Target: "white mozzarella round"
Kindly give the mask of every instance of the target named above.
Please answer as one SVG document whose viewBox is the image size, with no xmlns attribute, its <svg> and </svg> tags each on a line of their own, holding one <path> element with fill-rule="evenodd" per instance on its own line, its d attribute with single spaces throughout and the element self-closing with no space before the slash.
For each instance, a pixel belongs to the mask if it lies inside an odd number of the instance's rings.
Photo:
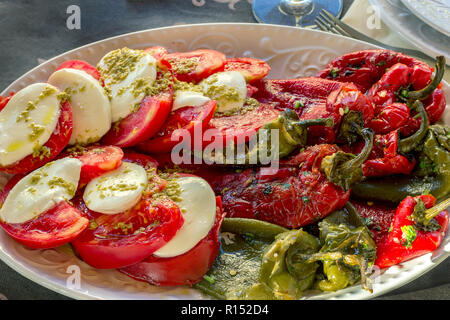
<svg viewBox="0 0 450 320">
<path fill-rule="evenodd" d="M 192 107 L 196 107 L 201 106 L 212 99 L 209 98 L 204 96 L 202 93 L 193 91 L 183 91 L 179 90 L 175 92 L 173 104 L 172 111 L 174 111 L 181 108 L 189 106 Z"/>
<path fill-rule="evenodd" d="M 73 121 L 73 132 L 69 144 L 83 144 L 92 143 L 98 141 L 102 136 L 108 132 L 111 127 L 111 104 L 103 88 L 97 80 L 87 73 L 81 70 L 66 68 L 54 72 L 47 81 L 62 91 L 66 91 L 70 96 L 70 103 L 72 107 Z"/>
<path fill-rule="evenodd" d="M 49 84 L 43 83 L 36 83 L 24 88 L 15 94 L 0 113 L 0 165 L 5 166 L 12 164 L 32 154 L 39 147 L 46 143 L 55 129 L 60 115 L 60 102 L 58 98 L 59 90 L 55 87 Z"/>
<path fill-rule="evenodd" d="M 183 177 L 177 179 L 180 189 L 180 196 L 181 200 L 178 204 L 183 213 L 184 222 L 182 226 L 177 232 L 175 236 L 164 246 L 154 253 L 155 256 L 162 257 L 172 257 L 180 255 L 192 249 L 207 235 L 214 225 L 216 214 L 216 200 L 215 195 L 209 184 L 203 179 L 196 177 Z"/>
<path fill-rule="evenodd" d="M 140 50 L 134 50 L 127 48 L 123 48 L 111 52 L 104 56 L 99 63 L 99 70 L 106 84 L 111 90 L 111 99 L 112 121 L 116 122 L 126 117 L 134 111 L 136 106 L 141 102 L 145 95 L 142 89 L 144 87 L 150 86 L 155 82 L 157 73 L 156 65 L 157 63 L 156 59 L 148 53 Z"/>
<path fill-rule="evenodd" d="M 135 206 L 139 201 L 148 183 L 147 172 L 143 167 L 133 163 L 123 162 L 119 168 L 113 171 L 107 173 L 89 182 L 85 189 L 83 196 L 84 201 L 89 209 L 93 211 L 105 214 L 115 214 L 124 212 Z"/>
<path fill-rule="evenodd" d="M 42 167 L 30 173 L 18 182 L 9 193 L 6 200 L 0 210 L 0 217 L 2 221 L 9 223 L 23 223 L 32 220 L 53 207 L 61 201 L 67 201 L 73 198 L 77 189 L 82 165 L 80 160 L 72 158 L 65 158 L 48 163 Z"/>
<path fill-rule="evenodd" d="M 217 103 L 217 112 L 224 112 L 237 110 L 243 107 L 247 94 L 247 88 L 245 79 L 241 73 L 236 71 L 229 71 L 225 72 L 219 72 L 212 75 L 200 83 L 203 90 L 204 95 L 216 101 Z"/>
</svg>

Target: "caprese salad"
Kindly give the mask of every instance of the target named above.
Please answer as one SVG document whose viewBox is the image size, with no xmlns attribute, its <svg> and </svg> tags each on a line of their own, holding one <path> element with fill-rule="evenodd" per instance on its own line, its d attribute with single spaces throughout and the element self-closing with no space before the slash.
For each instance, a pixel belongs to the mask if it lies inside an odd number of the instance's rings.
<svg viewBox="0 0 450 320">
<path fill-rule="evenodd" d="M 440 244 L 447 229 L 450 186 L 450 127 L 437 124 L 446 106 L 441 83 L 445 62 L 439 56 L 435 69 L 418 60 L 388 50 L 366 50 L 342 56 L 333 61 L 315 77 L 277 80 L 267 79 L 270 68 L 266 62 L 253 58 L 229 58 L 215 50 L 169 53 L 164 47 L 152 47 L 145 50 L 122 48 L 106 53 L 95 66 L 80 60 L 69 60 L 58 66 L 45 83 L 35 83 L 0 98 L 0 171 L 13 175 L 0 194 L 0 225 L 6 233 L 25 246 L 36 249 L 47 249 L 69 244 L 80 259 L 97 269 L 116 269 L 132 278 L 160 286 L 193 286 L 214 297 L 226 299 L 296 299 L 310 290 L 335 291 L 359 283 L 369 290 L 372 266 L 388 267 L 435 250 Z M 260 156 L 267 152 L 272 162 L 267 164 Z"/>
</svg>

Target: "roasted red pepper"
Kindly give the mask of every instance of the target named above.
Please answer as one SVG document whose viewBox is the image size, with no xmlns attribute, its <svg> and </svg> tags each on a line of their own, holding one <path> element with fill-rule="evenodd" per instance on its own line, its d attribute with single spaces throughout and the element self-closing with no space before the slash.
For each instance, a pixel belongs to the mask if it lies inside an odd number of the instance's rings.
<svg viewBox="0 0 450 320">
<path fill-rule="evenodd" d="M 372 155 L 381 153 L 378 150 L 382 149 L 382 155 L 381 157 L 373 158 L 369 156 L 369 160 L 366 161 L 363 166 L 363 172 L 365 177 L 383 176 L 400 173 L 409 175 L 414 168 L 416 163 L 415 159 L 410 159 L 398 153 L 399 136 L 398 131 L 394 131 L 386 135 L 377 136 L 375 140 L 374 152 L 372 152 Z"/>
<path fill-rule="evenodd" d="M 318 76 L 322 78 L 329 79 L 341 82 L 349 82 L 353 83 L 364 93 L 376 83 L 386 73 L 386 69 L 390 68 L 398 63 L 405 65 L 410 68 L 413 68 L 415 74 L 414 78 L 418 79 L 415 85 L 424 87 L 429 82 L 429 78 L 426 84 L 418 80 L 424 79 L 420 75 L 429 73 L 430 67 L 426 64 L 418 60 L 400 53 L 388 50 L 381 49 L 379 50 L 367 50 L 350 53 L 339 57 L 328 64 L 326 68 L 319 72 Z"/>
<path fill-rule="evenodd" d="M 398 149 L 399 143 L 399 135 L 398 131 L 393 131 L 385 135 L 376 135 L 374 139 L 373 147 L 367 161 L 362 166 L 363 173 L 365 177 L 385 176 L 395 174 L 410 174 L 415 167 L 416 161 L 414 158 L 409 158 L 399 153 Z M 364 146 L 360 141 L 350 146 L 345 145 L 341 148 L 348 153 L 359 154 Z"/>
<path fill-rule="evenodd" d="M 436 206 L 432 211 L 426 210 L 433 207 L 436 201 L 434 197 L 430 195 L 424 195 L 413 198 L 409 196 L 400 203 L 397 209 L 391 225 L 391 230 L 387 236 L 379 243 L 377 252 L 377 259 L 375 264 L 381 268 L 386 268 L 417 257 L 433 251 L 438 248 L 448 227 L 449 219 L 448 213 L 444 210 L 449 204 L 448 200 L 441 205 Z"/>
<path fill-rule="evenodd" d="M 274 172 L 269 168 L 248 169 L 241 172 L 236 172 L 225 174 L 219 172 L 215 175 L 209 174 L 204 178 L 208 179 L 216 193 L 221 195 L 225 211 L 228 217 L 252 218 L 269 222 L 290 228 L 297 228 L 309 224 L 326 216 L 335 210 L 342 207 L 348 200 L 350 193 L 328 181 L 324 173 L 320 170 L 322 159 L 338 151 L 338 147 L 331 145 L 316 145 L 299 154 L 292 160 L 283 164 L 292 166 L 280 168 Z M 300 170 L 298 163 L 303 163 Z"/>
<path fill-rule="evenodd" d="M 252 96 L 257 100 L 281 110 L 288 108 L 296 111 L 299 116 L 300 120 L 331 118 L 334 120 L 334 127 L 313 126 L 308 129 L 308 144 L 334 143 L 336 139 L 342 120 L 349 111 L 356 111 L 361 112 L 365 126 L 368 126 L 374 115 L 373 108 L 371 102 L 352 84 L 316 78 L 304 78 L 302 79 L 280 80 L 262 80 L 254 84 L 259 90 Z"/>
<path fill-rule="evenodd" d="M 388 235 L 390 227 L 396 211 L 396 205 L 388 203 L 379 202 L 375 203 L 370 201 L 365 202 L 361 200 L 356 200 L 352 199 L 351 202 L 357 210 L 367 228 L 371 231 L 373 240 L 374 240 L 377 246 L 382 242 L 384 238 Z"/>
</svg>

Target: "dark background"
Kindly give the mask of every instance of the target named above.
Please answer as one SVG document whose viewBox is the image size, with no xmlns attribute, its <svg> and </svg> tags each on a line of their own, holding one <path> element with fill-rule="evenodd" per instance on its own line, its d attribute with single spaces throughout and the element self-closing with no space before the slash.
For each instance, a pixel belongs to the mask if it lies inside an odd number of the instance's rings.
<svg viewBox="0 0 450 320">
<path fill-rule="evenodd" d="M 64 52 L 89 43 L 125 33 L 152 28 L 182 24 L 216 22 L 247 22 L 256 23 L 251 11 L 251 4 L 246 0 L 241 0 L 234 5 L 235 10 L 229 9 L 228 4 L 207 0 L 203 6 L 195 6 L 192 0 L 53 0 L 0 0 L 0 91 L 4 90 L 10 83 L 38 64 L 38 59 L 49 59 Z M 382 297 L 382 299 L 450 299 L 450 281 L 449 277 L 450 259 L 425 275 L 409 284 Z M 11 299 L 69 299 L 42 287 L 23 277 L 0 261 L 0 293 Z M 81 9 L 81 30 L 68 30 L 66 26 L 67 15 L 66 10 L 69 5 L 78 5 Z M 344 0 L 344 14 L 354 0 Z"/>
</svg>

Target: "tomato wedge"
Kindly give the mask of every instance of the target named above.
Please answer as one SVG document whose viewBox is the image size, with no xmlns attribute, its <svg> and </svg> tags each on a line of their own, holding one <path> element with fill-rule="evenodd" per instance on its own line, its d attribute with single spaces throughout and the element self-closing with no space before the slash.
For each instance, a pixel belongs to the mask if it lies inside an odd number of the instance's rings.
<svg viewBox="0 0 450 320">
<path fill-rule="evenodd" d="M 105 173 L 116 169 L 121 165 L 124 154 L 121 148 L 114 146 L 97 146 L 84 147 L 75 147 L 67 149 L 60 157 L 64 157 L 68 156 L 74 158 L 79 159 L 82 163 L 81 173 L 79 182 L 79 186 L 83 186 L 93 179 L 96 178 Z"/>
<path fill-rule="evenodd" d="M 177 129 L 186 130 L 192 136 L 194 133 L 194 128 L 196 123 L 201 123 L 202 128 L 205 128 L 208 124 L 213 116 L 216 109 L 216 101 L 207 101 L 204 105 L 197 107 L 186 107 L 178 109 L 171 113 L 169 117 L 161 129 L 155 136 L 155 137 L 138 145 L 137 147 L 144 152 L 157 153 L 163 153 L 170 152 L 178 143 L 178 141 L 171 141 L 172 135 Z"/>
<path fill-rule="evenodd" d="M 57 71 L 61 69 L 68 68 L 75 69 L 83 71 L 87 73 L 97 80 L 100 81 L 101 85 L 104 86 L 104 84 L 101 78 L 101 76 L 99 72 L 95 67 L 84 61 L 80 60 L 69 60 L 64 62 L 57 67 L 55 71 Z"/>
<path fill-rule="evenodd" d="M 257 108 L 250 110 L 243 114 L 239 114 L 228 116 L 214 116 L 207 127 L 208 131 L 208 135 L 212 135 L 214 138 L 210 139 L 205 134 L 203 140 L 204 145 L 208 145 L 210 140 L 220 143 L 220 141 L 224 144 L 228 141 L 233 141 L 236 143 L 242 143 L 248 141 L 263 125 L 272 121 L 278 118 L 280 111 L 266 104 L 260 104 Z M 215 139 L 221 139 L 219 141 Z"/>
<path fill-rule="evenodd" d="M 161 60 L 167 53 L 168 55 L 167 49 L 161 46 L 154 46 L 146 49 L 144 51 L 149 53 L 157 60 Z"/>
<path fill-rule="evenodd" d="M 116 123 L 106 135 L 102 139 L 102 144 L 110 145 L 114 145 L 122 147 L 128 147 L 133 146 L 150 138 L 157 133 L 167 118 L 172 107 L 172 102 L 173 98 L 172 89 L 168 92 L 163 92 L 156 96 L 148 96 L 143 99 L 137 112 L 131 114 L 124 119 Z"/>
<path fill-rule="evenodd" d="M 3 110 L 3 109 L 15 93 L 16 92 L 12 92 L 7 96 L 0 96 L 0 111 Z"/>
<path fill-rule="evenodd" d="M 170 258 L 160 258 L 153 255 L 138 263 L 127 267 L 119 269 L 119 271 L 137 280 L 143 281 L 160 286 L 167 286 L 192 285 L 201 281 L 212 265 L 219 252 L 220 244 L 218 236 L 221 225 L 225 215 L 222 209 L 221 197 L 216 197 L 217 208 L 215 224 L 206 237 L 201 240 L 196 246 L 184 254 Z"/>
<path fill-rule="evenodd" d="M 65 201 L 62 201 L 33 220 L 24 223 L 14 224 L 0 222 L 1 227 L 13 238 L 20 243 L 32 248 L 39 249 L 44 249 L 53 248 L 69 242 L 86 229 L 89 223 L 88 219 L 84 218 L 82 213 Z M 12 188 L 25 176 L 22 175 L 16 175 L 7 184 L 0 195 L 0 203 L 3 204 Z"/>
<path fill-rule="evenodd" d="M 241 73 L 244 77 L 247 83 L 251 83 L 257 80 L 264 78 L 269 73 L 271 69 L 269 65 L 264 61 L 258 59 L 252 58 L 232 58 L 226 60 L 224 67 L 224 71 L 237 71 Z"/>
<path fill-rule="evenodd" d="M 152 189 L 144 194 L 140 202 L 131 209 L 125 212 L 113 215 L 107 215 L 91 211 L 86 206 L 80 193 L 73 201 L 74 205 L 90 219 L 90 226 L 82 234 L 72 241 L 73 246 L 85 262 L 96 268 L 102 269 L 121 268 L 137 263 L 150 255 L 171 240 L 183 223 L 183 219 L 180 208 L 170 198 L 163 196 L 155 200 L 152 196 Z M 134 162 L 142 165 L 146 168 L 152 168 L 156 162 L 151 157 L 137 154 L 125 155 L 124 161 Z M 156 185 L 156 189 L 163 187 L 165 181 L 153 173 L 151 177 L 150 186 Z"/>
<path fill-rule="evenodd" d="M 0 165 L 0 171 L 12 174 L 20 174 L 29 172 L 35 170 L 56 157 L 67 145 L 72 134 L 73 123 L 71 105 L 67 102 L 61 103 L 60 115 L 55 129 L 47 142 L 43 146 L 48 152 L 44 155 L 34 156 L 32 154 L 13 164 L 2 167 Z"/>
<path fill-rule="evenodd" d="M 176 78 L 181 81 L 192 82 L 198 82 L 206 78 L 212 74 L 223 70 L 224 65 L 226 58 L 223 53 L 212 50 L 202 49 L 194 51 L 182 53 L 178 52 L 165 55 L 162 61 L 168 63 L 172 66 L 172 70 Z"/>
</svg>

